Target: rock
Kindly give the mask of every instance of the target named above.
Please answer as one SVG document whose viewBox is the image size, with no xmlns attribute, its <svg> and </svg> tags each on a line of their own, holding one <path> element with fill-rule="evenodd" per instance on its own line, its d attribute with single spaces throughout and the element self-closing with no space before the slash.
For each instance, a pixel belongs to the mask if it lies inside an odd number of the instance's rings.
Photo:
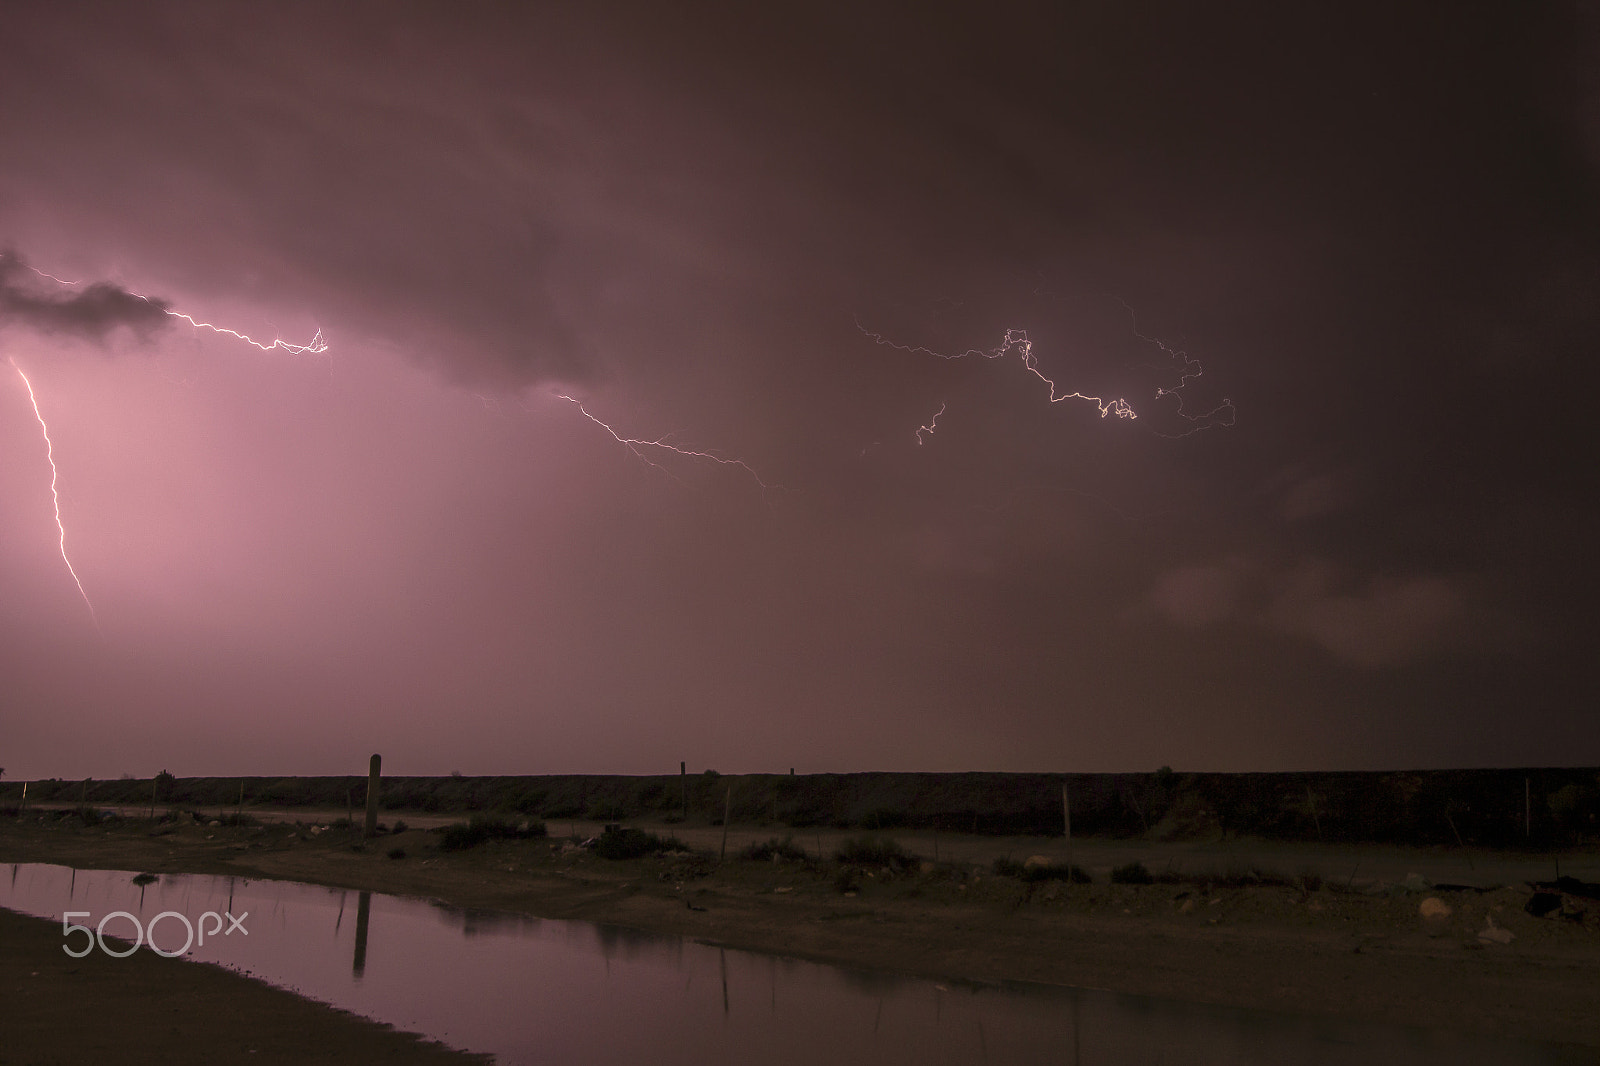
<svg viewBox="0 0 1600 1066">
<path fill-rule="evenodd" d="M 1031 869 L 1052 866 L 1051 860 L 1048 857 L 1040 855 L 1031 855 L 1023 863 L 1024 869 Z"/>
<path fill-rule="evenodd" d="M 1179 908 L 1180 913 L 1191 913 L 1195 908 L 1195 901 L 1192 899 L 1186 899 Z"/>
<path fill-rule="evenodd" d="M 1440 898 L 1431 896 L 1421 901 L 1419 908 L 1419 914 L 1425 921 L 1436 922 L 1449 918 L 1452 913 L 1452 908 Z"/>
<path fill-rule="evenodd" d="M 1432 883 L 1417 873 L 1413 872 L 1407 874 L 1405 878 L 1400 882 L 1399 887 L 1406 891 L 1419 893 L 1430 891 L 1433 887 Z"/>
</svg>

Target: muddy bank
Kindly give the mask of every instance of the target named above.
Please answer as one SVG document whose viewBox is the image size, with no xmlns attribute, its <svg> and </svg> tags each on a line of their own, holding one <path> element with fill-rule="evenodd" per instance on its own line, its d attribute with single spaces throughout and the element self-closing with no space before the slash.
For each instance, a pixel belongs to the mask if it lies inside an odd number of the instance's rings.
<svg viewBox="0 0 1600 1066">
<path fill-rule="evenodd" d="M 124 822 L 89 827 L 65 817 L 0 823 L 0 859 L 159 872 L 205 872 L 281 878 L 446 900 L 450 903 L 612 923 L 733 946 L 938 978 L 1037 981 L 1219 1004 L 1356 1018 L 1600 1047 L 1600 903 L 1575 898 L 1541 918 L 1526 912 L 1534 890 L 1520 881 L 1491 890 L 1427 885 L 1442 878 L 1418 876 L 1409 887 L 1379 879 L 1323 878 L 1294 871 L 1199 871 L 1169 883 L 1113 884 L 1100 873 L 1090 885 L 994 874 L 992 865 L 949 859 L 982 843 L 952 835 L 941 837 L 941 859 L 846 865 L 811 858 L 743 859 L 736 841 L 720 867 L 712 850 L 610 861 L 556 839 L 495 840 L 458 853 L 439 849 L 440 833 L 411 830 L 364 843 L 346 831 L 277 825 L 249 827 Z M 1417 866 L 1440 857 L 1419 851 Z"/>
<path fill-rule="evenodd" d="M 287 1064 L 379 1061 L 444 1065 L 485 1061 L 313 1002 L 215 966 L 165 959 L 143 950 L 120 960 L 95 952 L 77 960 L 62 953 L 61 924 L 0 911 L 0 1051 L 0 1063 L 32 1064 L 100 1062 L 172 1064 L 244 1061 Z"/>
</svg>

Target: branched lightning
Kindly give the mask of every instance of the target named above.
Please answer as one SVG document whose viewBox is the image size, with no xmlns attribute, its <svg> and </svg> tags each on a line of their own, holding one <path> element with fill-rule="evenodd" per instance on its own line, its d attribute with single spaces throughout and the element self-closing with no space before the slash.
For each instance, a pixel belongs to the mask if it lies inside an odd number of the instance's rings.
<svg viewBox="0 0 1600 1066">
<path fill-rule="evenodd" d="M 924 354 L 951 361 L 975 356 L 990 360 L 997 360 L 1015 351 L 1028 371 L 1047 385 L 1049 403 L 1059 403 L 1073 398 L 1094 403 L 1102 419 L 1113 413 L 1120 419 L 1134 420 L 1138 418 L 1136 411 L 1124 398 L 1110 399 L 1074 391 L 1058 393 L 1056 383 L 1039 369 L 1030 338 L 1024 329 L 1007 329 L 1000 345 L 992 349 L 970 349 L 957 353 L 943 353 L 927 347 L 906 345 L 889 340 L 880 333 L 868 330 L 856 319 L 856 326 L 861 333 L 877 344 L 912 354 Z"/>
<path fill-rule="evenodd" d="M 924 434 L 931 434 L 935 431 L 938 419 L 945 411 L 947 407 L 947 403 L 942 403 L 940 408 L 932 417 L 928 423 L 919 427 L 916 431 L 916 439 L 919 446 L 924 443 L 923 438 Z"/>
<path fill-rule="evenodd" d="M 926 355 L 950 361 L 972 357 L 996 360 L 1015 352 L 1027 370 L 1048 386 L 1048 401 L 1055 404 L 1072 398 L 1094 403 L 1102 419 L 1114 413 L 1119 419 L 1134 420 L 1140 416 L 1126 399 L 1095 396 L 1076 391 L 1058 391 L 1057 383 L 1040 370 L 1027 330 L 1007 329 L 999 345 L 991 349 L 970 348 L 956 353 L 942 352 L 928 347 L 903 344 L 890 340 L 882 334 L 865 328 L 857 317 L 855 323 L 858 331 L 876 344 L 910 354 Z M 1177 414 L 1192 425 L 1183 433 L 1166 433 L 1156 430 L 1157 435 L 1173 439 L 1189 436 L 1207 429 L 1232 427 L 1236 420 L 1236 406 L 1227 397 L 1207 412 L 1192 414 L 1185 409 L 1183 390 L 1191 381 L 1204 373 L 1203 365 L 1184 352 L 1140 331 L 1133 308 L 1119 298 L 1111 297 L 1127 311 L 1134 336 L 1160 350 L 1176 366 L 1177 384 L 1155 389 L 1155 399 L 1174 397 L 1177 401 Z M 922 445 L 924 435 L 933 433 L 938 418 L 946 410 L 943 405 L 928 424 L 916 430 L 917 443 Z M 1159 372 L 1171 372 L 1168 368 L 1150 367 Z"/>
<path fill-rule="evenodd" d="M 183 320 L 193 327 L 231 336 L 264 351 L 283 350 L 295 354 L 317 354 L 328 350 L 328 345 L 321 330 L 317 330 L 313 336 L 306 344 L 300 345 L 276 338 L 268 345 L 240 332 L 208 322 L 200 321 L 187 314 L 166 308 L 161 308 L 166 315 Z M 38 276 L 68 287 L 78 286 L 80 282 L 63 279 L 28 264 L 21 264 Z M 149 296 L 126 289 L 127 294 L 158 306 Z"/>
<path fill-rule="evenodd" d="M 749 474 L 763 490 L 773 487 L 764 481 L 757 472 L 743 460 L 724 457 L 711 452 L 690 449 L 673 444 L 665 437 L 654 439 L 627 438 L 618 433 L 613 427 L 588 411 L 582 402 L 567 394 L 557 393 L 557 397 L 575 405 L 583 416 L 606 431 L 614 440 L 623 445 L 639 460 L 676 478 L 670 471 L 650 458 L 643 449 L 657 449 L 682 456 L 709 460 L 723 466 L 737 466 Z"/>
<path fill-rule="evenodd" d="M 264 351 L 279 349 L 295 354 L 316 354 L 326 351 L 329 347 L 320 328 L 316 331 L 313 337 L 304 345 L 298 345 L 276 338 L 270 345 L 259 342 L 246 335 L 225 327 L 221 327 L 208 322 L 201 322 L 184 313 L 166 310 L 167 315 L 182 319 L 194 327 L 232 336 Z"/>
<path fill-rule="evenodd" d="M 61 556 L 89 611 L 93 622 L 98 630 L 98 617 L 81 580 L 68 556 L 66 548 L 66 534 L 62 518 L 58 488 L 58 472 L 53 456 L 53 447 L 48 428 L 39 406 L 31 381 L 12 357 L 11 364 L 23 381 L 47 447 L 47 458 L 52 472 L 51 489 L 54 505 L 55 522 L 58 528 L 58 543 Z"/>
<path fill-rule="evenodd" d="M 1188 436 L 1213 427 L 1229 428 L 1235 424 L 1237 410 L 1231 399 L 1225 398 L 1208 412 L 1192 415 L 1184 410 L 1184 398 L 1181 393 L 1191 378 L 1198 378 L 1204 374 L 1204 366 L 1181 349 L 1173 348 L 1158 338 L 1140 333 L 1134 309 L 1121 299 L 1117 300 L 1128 313 L 1134 337 L 1153 345 L 1177 364 L 1178 384 L 1170 388 L 1161 387 L 1156 390 L 1157 398 L 1171 396 L 1176 398 L 1178 415 L 1194 425 L 1188 430 L 1178 434 L 1157 433 L 1172 440 Z"/>
</svg>

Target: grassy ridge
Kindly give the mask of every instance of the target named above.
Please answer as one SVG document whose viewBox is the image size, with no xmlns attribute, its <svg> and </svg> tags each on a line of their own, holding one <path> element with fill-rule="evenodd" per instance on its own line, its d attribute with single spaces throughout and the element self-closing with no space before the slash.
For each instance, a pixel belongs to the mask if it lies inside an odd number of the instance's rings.
<svg viewBox="0 0 1600 1066">
<path fill-rule="evenodd" d="M 1462 843 L 1495 847 L 1564 847 L 1600 839 L 1600 771 L 1595 768 L 1221 774 L 1170 772 L 1114 774 L 880 773 L 790 775 L 602 775 L 387 777 L 381 794 L 385 811 L 512 813 L 533 818 L 613 821 L 650 818 L 719 822 L 731 786 L 733 823 L 797 827 L 824 826 L 878 830 L 910 828 L 969 833 L 1050 835 L 1062 833 L 1061 788 L 1069 787 L 1074 835 L 1169 839 L 1229 835 L 1282 839 L 1429 845 Z M 243 778 L 245 805 L 334 808 L 364 805 L 366 775 L 341 777 Z M 151 779 L 111 781 L 35 781 L 29 783 L 29 801 L 140 805 L 151 802 Z M 157 805 L 232 808 L 239 799 L 241 778 L 164 778 L 157 782 Z M 0 785 L 0 806 L 14 810 L 21 796 L 20 782 Z"/>
</svg>

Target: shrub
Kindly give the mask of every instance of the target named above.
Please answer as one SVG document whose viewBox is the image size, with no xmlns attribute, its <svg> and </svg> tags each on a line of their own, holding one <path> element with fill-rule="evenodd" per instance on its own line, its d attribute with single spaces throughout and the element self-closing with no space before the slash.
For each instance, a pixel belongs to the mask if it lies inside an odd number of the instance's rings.
<svg viewBox="0 0 1600 1066">
<path fill-rule="evenodd" d="M 781 841 L 774 837 L 763 843 L 753 843 L 740 850 L 739 858 L 752 861 L 772 861 L 776 859 L 791 861 L 808 861 L 809 857 L 804 849 L 794 844 L 791 837 L 785 837 Z"/>
<path fill-rule="evenodd" d="M 83 821 L 85 827 L 98 825 L 102 820 L 102 815 L 100 811 L 92 806 L 80 805 L 71 812 Z"/>
<path fill-rule="evenodd" d="M 994 861 L 992 869 L 996 875 L 1012 877 L 1032 883 L 1054 880 L 1085 884 L 1092 883 L 1092 878 L 1087 870 L 1077 865 L 1060 865 L 1052 864 L 1027 866 L 1023 863 L 1007 858 L 999 858 Z"/>
<path fill-rule="evenodd" d="M 223 814 L 219 819 L 221 825 L 227 827 L 253 827 L 259 825 L 259 820 L 252 815 L 240 812 Z"/>
<path fill-rule="evenodd" d="M 594 843 L 592 850 L 597 856 L 610 860 L 622 860 L 638 858 L 648 854 L 666 851 L 689 851 L 687 847 L 675 837 L 661 838 L 655 834 L 634 828 L 608 827 Z"/>
<path fill-rule="evenodd" d="M 406 858 L 406 851 L 400 847 L 392 847 L 387 853 L 387 857 L 392 860 L 402 860 Z"/>
<path fill-rule="evenodd" d="M 1110 876 L 1110 882 L 1120 884 L 1150 884 L 1155 880 L 1142 862 L 1135 861 L 1113 869 Z"/>
<path fill-rule="evenodd" d="M 396 820 L 392 831 L 397 834 L 406 832 L 408 828 L 407 823 L 402 820 Z"/>
<path fill-rule="evenodd" d="M 547 835 L 547 828 L 543 822 L 531 821 L 523 825 L 501 818 L 474 815 L 467 823 L 454 823 L 443 828 L 440 846 L 443 850 L 450 851 L 465 850 L 482 844 L 491 839 L 523 839 L 543 837 Z"/>
<path fill-rule="evenodd" d="M 847 865 L 868 866 L 887 866 L 903 869 L 919 861 L 918 857 L 906 851 L 893 839 L 869 837 L 847 838 L 835 853 L 836 860 Z"/>
</svg>

